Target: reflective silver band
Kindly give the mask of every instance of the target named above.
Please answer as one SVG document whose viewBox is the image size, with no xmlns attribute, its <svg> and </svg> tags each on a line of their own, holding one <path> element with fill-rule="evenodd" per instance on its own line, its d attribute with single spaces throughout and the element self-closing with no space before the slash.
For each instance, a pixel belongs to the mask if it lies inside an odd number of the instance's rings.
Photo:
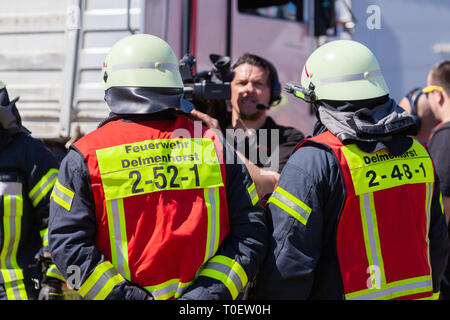
<svg viewBox="0 0 450 320">
<path fill-rule="evenodd" d="M 397 293 L 405 291 L 405 295 L 409 295 L 411 294 L 410 290 L 425 288 L 429 287 L 430 291 L 432 290 L 432 279 L 418 282 L 404 284 L 400 285 L 390 288 L 388 288 L 370 293 L 351 298 L 348 300 L 370 300 L 380 298 L 391 295 Z"/>
<path fill-rule="evenodd" d="M 110 268 L 102 273 L 98 280 L 97 280 L 89 290 L 84 297 L 85 298 L 91 300 L 93 300 L 107 284 L 109 280 L 118 274 L 118 273 L 114 268 Z"/>
<path fill-rule="evenodd" d="M 179 68 L 178 64 L 161 62 L 132 62 L 128 63 L 118 64 L 111 67 L 113 73 L 114 72 L 123 70 L 136 69 L 153 69 L 170 70 L 175 71 Z"/>
<path fill-rule="evenodd" d="M 0 182 L 0 195 L 18 195 L 22 194 L 22 183 L 18 182 Z"/>
<path fill-rule="evenodd" d="M 218 213 L 218 209 L 216 204 L 215 193 L 215 188 L 209 188 L 208 191 L 208 196 L 211 210 L 210 215 L 210 228 L 209 241 L 208 256 L 205 260 L 206 261 L 214 255 L 216 248 L 215 249 L 216 237 L 218 236 L 216 233 L 216 225 L 218 222 Z"/>
<path fill-rule="evenodd" d="M 70 197 L 63 192 L 56 186 L 53 189 L 54 194 L 69 205 L 70 208 L 73 198 Z"/>
<path fill-rule="evenodd" d="M 279 192 L 278 192 L 276 188 L 272 195 L 273 198 L 277 199 L 287 206 L 293 210 L 307 221 L 310 215 L 311 214 L 303 209 L 303 208 L 298 205 L 293 201 L 284 195 Z"/>
<path fill-rule="evenodd" d="M 121 275 L 126 279 L 127 274 L 125 270 L 124 258 L 123 245 L 123 240 L 127 240 L 122 238 L 121 225 L 120 220 L 120 216 L 118 200 L 111 200 L 111 211 L 112 211 L 114 234 L 110 235 L 115 243 L 115 248 L 117 260 L 116 263 L 117 263 L 116 267 Z"/>
<path fill-rule="evenodd" d="M 51 176 L 47 178 L 43 184 L 36 190 L 31 198 L 31 200 L 34 204 L 35 199 L 37 199 L 40 195 L 47 187 L 49 185 L 53 183 L 54 183 L 54 179 L 56 179 L 58 175 L 58 172 L 54 172 Z M 51 192 L 51 189 L 50 190 Z"/>
<path fill-rule="evenodd" d="M 383 75 L 382 74 L 380 69 L 376 70 L 375 70 L 363 73 L 352 74 L 340 76 L 331 77 L 322 79 L 319 80 L 322 85 L 326 85 L 336 83 L 351 81 L 362 80 L 371 78 L 379 76 Z"/>
<path fill-rule="evenodd" d="M 222 273 L 232 280 L 237 290 L 237 292 L 241 292 L 244 286 L 239 276 L 233 269 L 228 266 L 221 263 L 213 262 L 209 262 L 205 268 L 208 269 L 214 270 Z"/>
<path fill-rule="evenodd" d="M 380 262 L 378 258 L 377 251 L 377 244 L 375 238 L 375 234 L 373 222 L 373 215 L 374 215 L 371 210 L 370 203 L 370 194 L 366 194 L 362 195 L 364 203 L 363 209 L 363 213 L 365 218 L 366 219 L 362 222 L 365 223 L 367 227 L 368 238 L 370 246 L 370 252 L 373 264 L 374 265 L 379 267 L 380 266 Z"/>
</svg>

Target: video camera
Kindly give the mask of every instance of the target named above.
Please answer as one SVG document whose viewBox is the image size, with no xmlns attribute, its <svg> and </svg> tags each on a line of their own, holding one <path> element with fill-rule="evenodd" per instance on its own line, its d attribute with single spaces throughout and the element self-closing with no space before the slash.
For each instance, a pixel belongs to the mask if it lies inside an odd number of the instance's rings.
<svg viewBox="0 0 450 320">
<path fill-rule="evenodd" d="M 231 86 L 230 84 L 234 76 L 234 72 L 231 72 L 231 57 L 214 54 L 210 54 L 209 57 L 213 65 L 213 69 L 193 74 L 196 67 L 196 61 L 195 57 L 189 54 L 185 54 L 179 63 L 179 68 L 184 85 L 184 98 L 196 105 L 196 103 L 206 103 L 207 100 L 229 100 L 231 97 Z"/>
</svg>

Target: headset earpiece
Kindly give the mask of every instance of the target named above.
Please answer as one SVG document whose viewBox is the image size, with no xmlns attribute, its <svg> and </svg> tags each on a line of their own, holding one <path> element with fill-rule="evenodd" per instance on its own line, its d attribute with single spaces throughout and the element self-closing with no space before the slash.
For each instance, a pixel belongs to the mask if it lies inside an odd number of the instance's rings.
<svg viewBox="0 0 450 320">
<path fill-rule="evenodd" d="M 273 82 L 271 88 L 271 93 L 269 105 L 276 105 L 280 103 L 282 98 L 281 95 L 282 91 L 281 84 L 279 81 L 278 74 L 276 69 L 273 64 L 268 61 L 267 62 L 271 70 L 270 71 L 273 75 Z"/>
<path fill-rule="evenodd" d="M 267 64 L 269 68 L 269 72 L 273 75 L 273 79 L 271 87 L 271 92 L 269 104 L 269 107 L 273 105 L 278 105 L 281 101 L 282 96 L 281 98 L 282 89 L 281 84 L 279 80 L 277 71 L 274 65 L 266 59 L 260 58 L 262 60 Z M 236 58 L 231 64 L 231 69 L 233 70 L 236 66 L 240 58 Z"/>
</svg>

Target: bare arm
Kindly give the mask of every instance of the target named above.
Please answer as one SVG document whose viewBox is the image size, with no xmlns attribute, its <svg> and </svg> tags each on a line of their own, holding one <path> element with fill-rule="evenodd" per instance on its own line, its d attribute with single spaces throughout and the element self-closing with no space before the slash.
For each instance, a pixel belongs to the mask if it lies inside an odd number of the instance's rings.
<svg viewBox="0 0 450 320">
<path fill-rule="evenodd" d="M 246 157 L 236 150 L 237 154 L 246 166 L 255 185 L 258 195 L 264 195 L 273 192 L 274 189 L 279 179 L 280 175 L 279 173 L 272 171 L 260 168 L 254 164 L 251 163 Z"/>
<path fill-rule="evenodd" d="M 249 161 L 246 157 L 236 150 L 235 150 L 237 154 L 246 166 L 254 183 L 255 183 L 256 190 L 259 196 L 267 194 L 273 191 L 280 176 L 280 174 L 276 172 L 269 170 L 260 168 L 254 164 Z M 213 118 L 206 114 L 194 109 L 190 113 L 193 118 L 197 120 L 201 120 L 204 124 L 211 129 L 215 129 L 220 132 L 220 127 L 217 120 Z"/>
</svg>

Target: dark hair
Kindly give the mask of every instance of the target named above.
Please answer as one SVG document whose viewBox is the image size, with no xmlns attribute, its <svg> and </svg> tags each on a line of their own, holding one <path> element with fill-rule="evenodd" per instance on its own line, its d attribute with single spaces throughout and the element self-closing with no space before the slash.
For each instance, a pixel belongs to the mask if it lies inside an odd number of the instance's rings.
<svg viewBox="0 0 450 320">
<path fill-rule="evenodd" d="M 254 66 L 260 67 L 264 69 L 268 75 L 268 84 L 271 89 L 271 104 L 275 100 L 280 98 L 272 95 L 279 95 L 280 93 L 274 91 L 279 91 L 279 88 L 275 88 L 279 86 L 277 72 L 273 64 L 267 60 L 261 57 L 254 54 L 249 53 L 245 53 L 237 59 L 232 65 L 231 67 L 233 70 L 240 65 L 247 63 Z"/>
<path fill-rule="evenodd" d="M 432 84 L 438 85 L 442 86 L 445 92 L 450 96 L 450 60 L 445 60 L 433 66 L 431 70 L 431 80 Z"/>
</svg>

